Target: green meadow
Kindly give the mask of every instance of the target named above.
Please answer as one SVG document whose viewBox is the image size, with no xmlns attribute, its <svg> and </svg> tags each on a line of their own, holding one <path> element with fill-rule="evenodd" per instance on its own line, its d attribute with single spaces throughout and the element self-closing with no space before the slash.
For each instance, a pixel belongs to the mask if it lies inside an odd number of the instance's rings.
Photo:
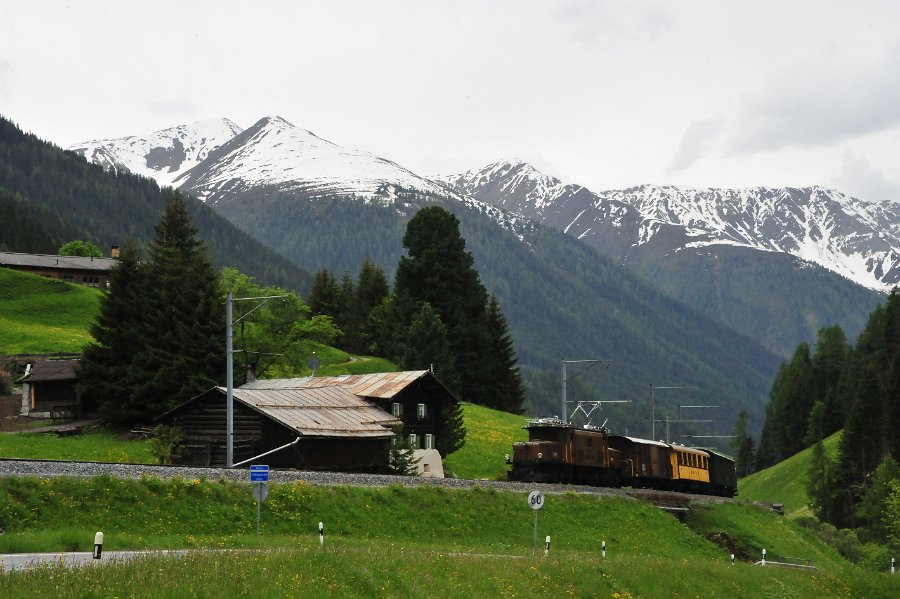
<svg viewBox="0 0 900 599">
<path fill-rule="evenodd" d="M 0 353 L 10 354 L 31 353 L 77 352 L 92 339 L 87 331 L 98 310 L 101 293 L 96 289 L 39 276 L 0 268 Z"/>
</svg>

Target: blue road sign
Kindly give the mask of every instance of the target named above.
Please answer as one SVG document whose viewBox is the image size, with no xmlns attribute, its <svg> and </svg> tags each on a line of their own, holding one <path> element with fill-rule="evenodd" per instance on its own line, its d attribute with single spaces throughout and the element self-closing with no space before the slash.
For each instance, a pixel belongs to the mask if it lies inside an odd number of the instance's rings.
<svg viewBox="0 0 900 599">
<path fill-rule="evenodd" d="M 267 482 L 269 479 L 269 465 L 250 465 L 250 482 Z"/>
</svg>

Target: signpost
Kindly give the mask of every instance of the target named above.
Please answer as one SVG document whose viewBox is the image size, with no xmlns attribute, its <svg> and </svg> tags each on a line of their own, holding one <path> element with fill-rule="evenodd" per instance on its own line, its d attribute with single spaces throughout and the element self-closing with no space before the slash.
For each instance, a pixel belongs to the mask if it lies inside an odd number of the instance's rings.
<svg viewBox="0 0 900 599">
<path fill-rule="evenodd" d="M 269 493 L 267 483 L 269 479 L 269 465 L 250 465 L 250 479 L 251 483 L 255 483 L 253 490 L 253 496 L 257 503 L 257 534 L 260 535 L 261 505 L 267 498 Z"/>
<path fill-rule="evenodd" d="M 537 535 L 538 525 L 538 511 L 543 507 L 544 501 L 544 496 L 542 492 L 538 490 L 533 490 L 528 497 L 528 502 L 534 513 L 534 525 L 533 548 L 533 556 L 536 556 L 538 533 Z"/>
</svg>

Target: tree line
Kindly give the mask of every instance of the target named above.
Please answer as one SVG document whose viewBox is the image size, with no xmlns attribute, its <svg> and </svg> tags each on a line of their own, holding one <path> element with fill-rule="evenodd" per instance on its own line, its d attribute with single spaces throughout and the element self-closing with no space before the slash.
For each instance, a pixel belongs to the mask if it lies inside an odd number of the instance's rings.
<svg viewBox="0 0 900 599">
<path fill-rule="evenodd" d="M 337 346 L 353 353 L 364 353 L 387 358 L 405 369 L 433 369 L 437 377 L 462 400 L 513 413 L 523 413 L 525 390 L 508 324 L 496 297 L 487 293 L 461 235 L 458 218 L 439 206 L 422 208 L 408 223 L 402 243 L 407 252 L 398 263 L 393 288 L 389 286 L 384 270 L 367 260 L 363 264 L 356 282 L 347 274 L 340 281 L 325 268 L 315 274 L 308 300 L 312 313 L 330 315 L 341 332 Z"/>
<path fill-rule="evenodd" d="M 862 332 L 852 345 L 838 325 L 820 330 L 813 348 L 804 342 L 798 345 L 790 361 L 782 364 L 772 385 L 764 424 L 757 449 L 738 420 L 735 430 L 735 449 L 740 474 L 773 465 L 808 447 L 813 446 L 813 463 L 809 474 L 808 491 L 813 511 L 820 520 L 844 528 L 863 527 L 874 541 L 889 541 L 889 531 L 883 517 L 892 499 L 900 507 L 900 415 L 900 290 L 894 288 L 885 302 L 872 311 Z M 832 460 L 824 452 L 823 439 L 842 429 L 838 456 Z"/>
</svg>

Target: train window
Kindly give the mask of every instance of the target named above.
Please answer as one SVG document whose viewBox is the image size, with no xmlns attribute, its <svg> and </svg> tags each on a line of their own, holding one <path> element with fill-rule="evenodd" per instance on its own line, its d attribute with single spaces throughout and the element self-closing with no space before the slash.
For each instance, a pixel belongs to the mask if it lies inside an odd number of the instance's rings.
<svg viewBox="0 0 900 599">
<path fill-rule="evenodd" d="M 587 445 L 588 447 L 592 447 L 592 443 L 593 439 L 591 436 L 588 436 L 587 439 Z"/>
</svg>

